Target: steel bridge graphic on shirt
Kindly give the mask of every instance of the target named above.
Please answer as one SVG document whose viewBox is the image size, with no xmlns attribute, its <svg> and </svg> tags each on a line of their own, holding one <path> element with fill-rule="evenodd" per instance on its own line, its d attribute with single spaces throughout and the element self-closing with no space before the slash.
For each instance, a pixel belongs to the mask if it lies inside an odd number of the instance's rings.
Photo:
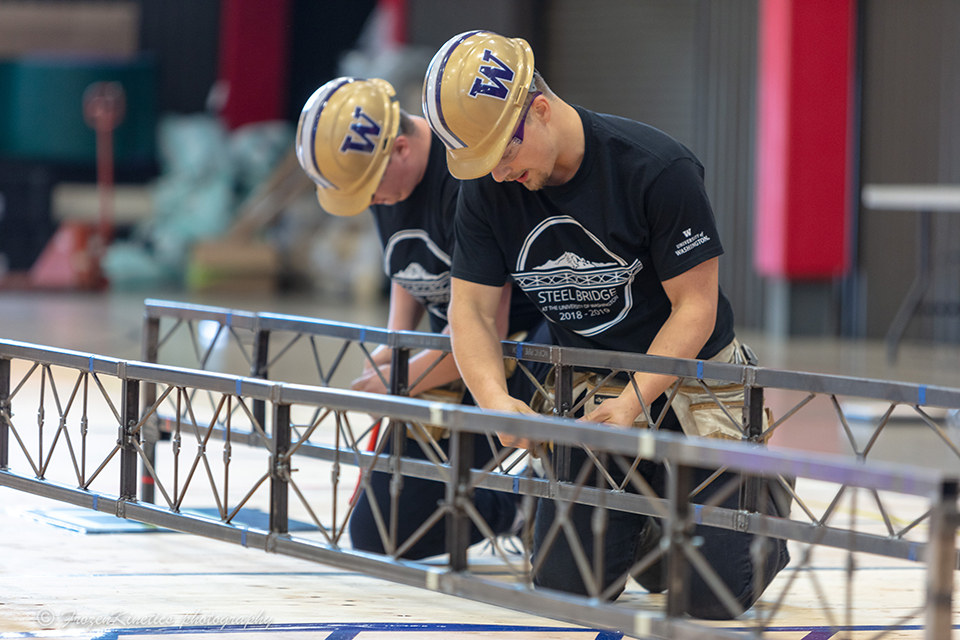
<svg viewBox="0 0 960 640">
<path fill-rule="evenodd" d="M 630 267 L 589 271 L 565 269 L 543 272 L 525 272 L 512 274 L 515 280 L 524 291 L 566 287 L 589 288 L 604 288 L 625 285 L 634 277 L 639 270 L 639 261 Z"/>
</svg>

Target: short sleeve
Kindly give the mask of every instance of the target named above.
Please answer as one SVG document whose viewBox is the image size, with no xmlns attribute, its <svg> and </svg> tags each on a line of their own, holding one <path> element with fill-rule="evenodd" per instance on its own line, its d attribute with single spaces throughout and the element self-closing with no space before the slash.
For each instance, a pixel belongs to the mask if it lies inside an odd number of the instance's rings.
<svg viewBox="0 0 960 640">
<path fill-rule="evenodd" d="M 453 220 L 456 212 L 460 182 L 447 173 L 441 181 L 439 197 L 439 214 L 448 220 Z M 442 167 L 446 173 L 446 166 Z"/>
<path fill-rule="evenodd" d="M 489 212 L 497 210 L 495 205 L 483 202 L 479 181 L 475 180 L 462 182 L 457 204 L 455 235 L 455 249 L 453 261 L 452 277 L 488 286 L 501 286 L 507 281 L 508 275 L 501 247 L 500 248 Z"/>
<path fill-rule="evenodd" d="M 655 179 L 648 190 L 644 205 L 651 233 L 651 255 L 661 281 L 669 280 L 702 263 L 723 253 L 714 215 L 703 182 L 702 167 L 692 159 L 684 158 L 670 163 Z"/>
</svg>

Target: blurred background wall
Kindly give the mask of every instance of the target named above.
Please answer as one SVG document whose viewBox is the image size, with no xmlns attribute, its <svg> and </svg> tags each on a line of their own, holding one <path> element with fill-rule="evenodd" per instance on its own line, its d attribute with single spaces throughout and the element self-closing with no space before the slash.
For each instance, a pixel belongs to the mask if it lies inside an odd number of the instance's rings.
<svg viewBox="0 0 960 640">
<path fill-rule="evenodd" d="M 528 39 L 537 55 L 537 66 L 557 93 L 570 103 L 647 122 L 677 137 L 701 158 L 726 251 L 720 281 L 734 305 L 739 326 L 782 334 L 883 338 L 914 276 L 916 213 L 870 211 L 860 204 L 861 185 L 875 183 L 960 184 L 960 3 L 950 0 L 499 0 L 456 2 L 448 0 L 147 0 L 0 0 L 0 114 L 8 129 L 0 128 L 0 189 L 5 202 L 0 223 L 0 253 L 7 251 L 8 269 L 25 269 L 54 231 L 50 195 L 58 183 L 95 181 L 94 160 L 25 154 L 10 145 L 15 96 L 9 68 L 44 55 L 72 56 L 77 65 L 99 55 L 155 89 L 130 108 L 124 126 L 155 124 L 169 114 L 216 113 L 230 132 L 246 124 L 245 116 L 295 123 L 304 100 L 322 83 L 344 73 L 412 79 L 402 91 L 404 109 L 418 112 L 416 81 L 434 51 L 453 34 L 477 27 Z M 814 241 L 819 216 L 843 215 L 842 256 L 828 269 L 765 268 L 758 255 L 758 221 L 768 214 L 758 202 L 771 187 L 760 138 L 763 92 L 770 89 L 769 56 L 786 46 L 768 38 L 785 24 L 807 38 L 809 48 L 790 42 L 794 105 L 818 104 L 803 92 L 817 89 L 817 63 L 834 64 L 817 44 L 833 30 L 842 49 L 844 27 L 833 22 L 839 5 L 849 12 L 849 119 L 841 133 L 849 155 L 843 201 L 806 203 L 799 213 Z M 960 300 L 960 215 L 935 214 L 933 296 L 942 300 Z M 119 148 L 116 181 L 146 185 L 163 172 L 149 146 Z M 910 339 L 960 341 L 960 318 L 956 313 L 917 318 L 908 329 Z M 837 129 L 817 130 L 815 107 L 798 116 L 798 140 L 811 149 L 836 143 Z M 72 29 L 54 28 L 53 16 L 73 11 Z M 261 89 L 236 106 L 244 81 Z M 29 28 L 13 28 L 9 16 L 15 16 Z M 818 185 L 798 186 L 801 196 Z"/>
</svg>

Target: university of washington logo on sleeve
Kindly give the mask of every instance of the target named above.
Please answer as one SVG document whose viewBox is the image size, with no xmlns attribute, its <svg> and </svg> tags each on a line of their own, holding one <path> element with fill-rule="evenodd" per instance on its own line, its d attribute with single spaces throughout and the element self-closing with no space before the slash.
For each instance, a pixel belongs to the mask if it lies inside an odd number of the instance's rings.
<svg viewBox="0 0 960 640">
<path fill-rule="evenodd" d="M 382 127 L 358 106 L 353 113 L 353 121 L 350 125 L 347 133 L 340 148 L 341 153 L 346 153 L 351 151 L 369 154 L 374 152 Z"/>
<path fill-rule="evenodd" d="M 691 228 L 687 228 L 682 232 L 685 239 L 675 245 L 675 255 L 681 256 L 697 247 L 710 241 L 711 237 L 702 232 L 694 233 Z"/>
<path fill-rule="evenodd" d="M 515 76 L 515 72 L 501 60 L 495 56 L 491 50 L 485 49 L 482 57 L 483 61 L 492 64 L 481 64 L 478 71 L 483 77 L 476 77 L 467 95 L 475 98 L 482 94 L 502 100 L 505 100 L 508 94 L 508 89 L 503 83 L 511 83 Z"/>
</svg>

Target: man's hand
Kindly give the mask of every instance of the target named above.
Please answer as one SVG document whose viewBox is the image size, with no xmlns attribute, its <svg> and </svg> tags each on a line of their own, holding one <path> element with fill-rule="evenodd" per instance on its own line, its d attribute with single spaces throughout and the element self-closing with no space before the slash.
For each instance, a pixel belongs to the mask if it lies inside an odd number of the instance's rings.
<svg viewBox="0 0 960 640">
<path fill-rule="evenodd" d="M 370 368 L 365 368 L 362 375 L 351 382 L 351 389 L 358 391 L 382 394 L 386 394 L 389 392 L 381 380 L 380 375 L 386 380 L 390 380 L 390 364 L 379 366 L 379 376 L 377 370 Z"/>
<path fill-rule="evenodd" d="M 539 415 L 525 403 L 506 394 L 498 404 L 487 408 L 504 412 L 513 412 L 530 415 Z M 498 433 L 498 438 L 503 446 L 518 448 L 531 449 L 537 444 L 527 439 L 503 433 Z"/>
<path fill-rule="evenodd" d="M 630 428 L 642 411 L 635 399 L 621 397 L 607 399 L 602 402 L 598 408 L 583 417 L 583 421 L 599 422 L 623 428 Z"/>
</svg>

